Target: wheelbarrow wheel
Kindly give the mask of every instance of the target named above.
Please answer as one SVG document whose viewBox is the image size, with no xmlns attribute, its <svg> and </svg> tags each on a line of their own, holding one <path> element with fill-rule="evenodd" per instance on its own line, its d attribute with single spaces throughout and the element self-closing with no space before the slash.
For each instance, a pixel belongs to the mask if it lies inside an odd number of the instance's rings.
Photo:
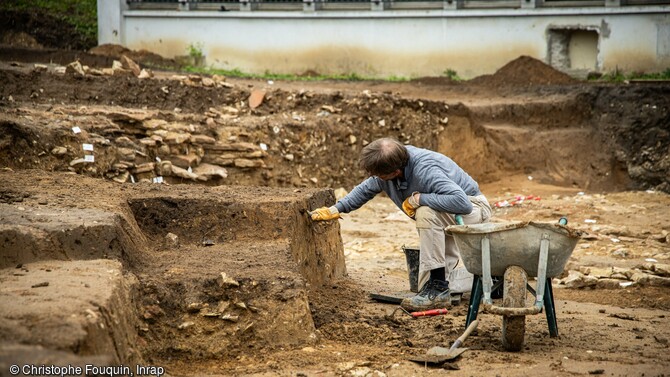
<svg viewBox="0 0 670 377">
<path fill-rule="evenodd" d="M 518 266 L 510 266 L 505 270 L 503 287 L 504 285 L 503 307 L 520 308 L 525 307 L 527 280 L 527 275 L 524 269 Z M 502 329 L 503 346 L 506 351 L 520 351 L 523 346 L 525 334 L 525 316 L 503 316 Z"/>
</svg>

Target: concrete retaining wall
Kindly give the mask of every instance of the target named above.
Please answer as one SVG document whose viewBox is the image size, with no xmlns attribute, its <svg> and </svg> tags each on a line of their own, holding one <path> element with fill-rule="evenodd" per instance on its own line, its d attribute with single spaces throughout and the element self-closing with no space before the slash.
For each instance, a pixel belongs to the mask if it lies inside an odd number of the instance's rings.
<svg viewBox="0 0 670 377">
<path fill-rule="evenodd" d="M 351 74 L 381 77 L 398 76 L 409 77 L 442 75 L 447 69 L 455 70 L 463 79 L 491 73 L 522 54 L 543 60 L 562 70 L 573 73 L 624 71 L 661 71 L 670 66 L 670 5 L 571 8 L 420 10 L 349 11 L 239 11 L 225 12 L 194 10 L 152 10 L 128 9 L 125 1 L 99 1 L 99 42 L 120 44 L 134 50 L 145 49 L 169 58 L 187 54 L 189 46 L 198 47 L 205 56 L 207 66 L 256 73 L 272 72 L 300 74 L 310 70 L 323 74 Z"/>
</svg>

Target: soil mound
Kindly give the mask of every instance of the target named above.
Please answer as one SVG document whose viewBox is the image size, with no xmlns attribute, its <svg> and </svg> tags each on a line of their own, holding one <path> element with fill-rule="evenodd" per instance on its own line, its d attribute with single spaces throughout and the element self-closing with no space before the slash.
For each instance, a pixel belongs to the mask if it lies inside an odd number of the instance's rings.
<svg viewBox="0 0 670 377">
<path fill-rule="evenodd" d="M 172 59 L 168 59 L 146 50 L 133 51 L 120 45 L 112 44 L 102 44 L 104 45 L 97 46 L 87 51 L 92 55 L 110 57 L 118 60 L 124 55 L 138 63 L 148 66 L 160 68 L 172 68 L 176 69 L 179 65 Z"/>
<path fill-rule="evenodd" d="M 470 83 L 495 87 L 515 86 L 526 85 L 558 85 L 575 83 L 577 81 L 568 75 L 555 69 L 539 60 L 528 56 L 522 56 L 505 65 L 492 75 L 485 75 L 474 78 Z"/>
</svg>

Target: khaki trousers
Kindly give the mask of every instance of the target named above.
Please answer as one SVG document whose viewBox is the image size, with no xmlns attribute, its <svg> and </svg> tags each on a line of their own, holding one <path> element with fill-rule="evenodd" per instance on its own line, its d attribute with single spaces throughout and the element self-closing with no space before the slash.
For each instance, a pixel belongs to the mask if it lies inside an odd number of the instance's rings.
<svg viewBox="0 0 670 377">
<path fill-rule="evenodd" d="M 416 209 L 415 219 L 420 241 L 420 258 L 418 282 L 419 291 L 429 279 L 431 269 L 446 268 L 446 277 L 459 264 L 460 253 L 453 237 L 446 234 L 445 228 L 450 225 L 456 225 L 454 215 L 436 211 L 426 206 L 422 206 Z M 462 216 L 464 224 L 473 224 L 486 222 L 490 219 L 492 212 L 490 205 L 484 195 L 468 197 L 473 205 L 472 213 Z"/>
</svg>

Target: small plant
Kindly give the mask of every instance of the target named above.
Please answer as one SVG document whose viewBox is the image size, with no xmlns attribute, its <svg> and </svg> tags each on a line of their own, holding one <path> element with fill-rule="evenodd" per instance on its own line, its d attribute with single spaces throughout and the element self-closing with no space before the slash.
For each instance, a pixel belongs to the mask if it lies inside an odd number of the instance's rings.
<svg viewBox="0 0 670 377">
<path fill-rule="evenodd" d="M 454 81 L 460 81 L 462 80 L 458 75 L 456 71 L 452 69 L 448 69 L 443 72 L 443 76 L 444 76 Z"/>
<path fill-rule="evenodd" d="M 386 81 L 393 82 L 402 82 L 409 81 L 409 79 L 405 77 L 393 75 L 386 79 Z"/>
<path fill-rule="evenodd" d="M 188 55 L 194 59 L 195 60 L 201 59 L 204 55 L 203 54 L 203 44 L 199 42 L 198 43 L 190 44 L 187 49 Z"/>
</svg>

